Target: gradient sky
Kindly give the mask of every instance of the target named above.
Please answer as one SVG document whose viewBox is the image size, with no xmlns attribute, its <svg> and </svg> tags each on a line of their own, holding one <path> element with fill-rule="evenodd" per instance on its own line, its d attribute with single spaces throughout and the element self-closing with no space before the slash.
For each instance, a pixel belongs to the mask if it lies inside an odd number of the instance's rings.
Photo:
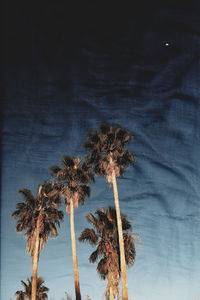
<svg viewBox="0 0 200 300">
<path fill-rule="evenodd" d="M 5 4 L 4 17 L 4 65 L 3 80 L 4 92 L 2 118 L 3 135 L 2 141 L 1 194 L 1 300 L 14 299 L 15 291 L 21 289 L 20 280 L 24 280 L 32 274 L 31 258 L 25 251 L 26 241 L 22 234 L 15 234 L 15 220 L 10 217 L 21 197 L 17 190 L 24 188 L 31 189 L 35 196 L 39 184 L 50 178 L 49 167 L 55 164 L 59 165 L 61 157 L 65 154 L 84 157 L 86 153 L 80 148 L 86 139 L 86 132 L 104 122 L 121 125 L 129 130 L 133 136 L 129 149 L 136 155 L 136 164 L 128 168 L 123 178 L 118 179 L 118 185 L 121 211 L 132 223 L 134 232 L 141 236 L 141 245 L 136 244 L 137 255 L 135 265 L 128 270 L 129 299 L 140 300 L 196 300 L 200 299 L 200 161 L 200 118 L 200 91 L 199 60 L 200 46 L 199 31 L 200 25 L 199 18 L 200 8 L 196 1 L 190 1 L 186 6 L 180 1 L 158 1 L 142 1 L 133 8 L 127 5 L 119 5 L 111 8 L 94 4 L 86 7 L 83 3 L 73 7 L 65 7 L 58 3 L 53 5 L 43 2 L 38 5 L 34 2 L 22 4 L 13 1 Z M 45 280 L 45 284 L 50 288 L 49 299 L 60 300 L 68 292 L 74 296 L 69 217 L 65 213 L 65 218 L 60 229 L 58 238 L 49 240 L 41 253 L 38 272 Z M 77 243 L 78 259 L 81 291 L 84 297 L 88 294 L 94 300 L 100 300 L 106 288 L 106 282 L 101 280 L 96 272 L 96 265 L 90 265 L 88 259 L 93 247 Z M 87 225 L 85 215 L 89 212 L 95 212 L 98 208 L 114 205 L 113 194 L 104 178 L 97 178 L 95 184 L 91 185 L 92 193 L 90 199 L 75 212 L 75 228 L 77 238 Z"/>
</svg>

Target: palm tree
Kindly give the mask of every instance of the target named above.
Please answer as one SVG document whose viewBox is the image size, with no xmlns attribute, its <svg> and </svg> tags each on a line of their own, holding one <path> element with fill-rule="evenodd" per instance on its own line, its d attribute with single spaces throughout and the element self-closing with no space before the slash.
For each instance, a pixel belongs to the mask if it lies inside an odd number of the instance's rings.
<svg viewBox="0 0 200 300">
<path fill-rule="evenodd" d="M 81 300 L 79 277 L 77 257 L 76 244 L 74 222 L 74 208 L 78 208 L 79 203 L 84 204 L 86 196 L 90 197 L 90 189 L 88 185 L 93 178 L 93 176 L 90 171 L 88 166 L 84 163 L 82 163 L 80 158 L 78 157 L 64 156 L 62 159 L 62 168 L 55 166 L 51 167 L 52 174 L 56 175 L 56 182 L 54 185 L 57 190 L 59 190 L 62 196 L 65 200 L 66 206 L 66 211 L 70 216 L 71 237 L 72 247 L 72 253 L 74 274 L 75 292 L 76 296 L 76 300 Z"/>
<path fill-rule="evenodd" d="M 99 260 L 97 268 L 97 272 L 99 273 L 101 278 L 105 280 L 107 277 L 107 283 L 106 296 L 108 295 L 111 300 L 119 296 L 119 292 L 118 287 L 121 273 L 120 262 L 120 257 L 119 244 L 117 224 L 116 211 L 113 207 L 98 209 L 95 213 L 97 217 L 90 213 L 86 216 L 87 220 L 93 225 L 94 229 L 86 228 L 81 234 L 79 238 L 79 242 L 88 242 L 92 245 L 96 245 L 96 250 L 91 254 L 89 260 L 91 264 Z M 125 216 L 121 214 L 125 256 L 126 264 L 130 266 L 134 264 L 136 253 L 134 244 L 132 236 L 126 231 L 131 230 L 131 225 Z"/>
<path fill-rule="evenodd" d="M 22 280 L 21 281 L 22 284 L 24 288 L 24 291 L 21 290 L 16 292 L 17 298 L 17 300 L 30 300 L 32 295 L 32 291 L 31 293 L 32 287 L 32 276 L 31 279 L 27 278 L 28 283 L 27 283 Z M 42 277 L 38 277 L 37 280 L 37 287 L 36 296 L 36 300 L 44 300 L 48 299 L 47 293 L 49 290 L 50 289 L 45 286 L 44 285 L 44 281 Z"/>
<path fill-rule="evenodd" d="M 16 300 L 25 300 L 25 296 L 23 291 L 18 291 L 16 292 L 17 298 Z"/>
<path fill-rule="evenodd" d="M 90 152 L 86 159 L 88 166 L 93 167 L 96 175 L 99 176 L 106 176 L 107 180 L 112 188 L 113 188 L 114 194 L 115 205 L 117 217 L 117 222 L 119 238 L 120 254 L 121 273 L 122 285 L 122 300 L 128 300 L 127 275 L 125 259 L 124 248 L 124 242 L 122 232 L 122 227 L 121 223 L 119 202 L 117 185 L 116 178 L 124 174 L 124 169 L 130 165 L 135 161 L 135 157 L 130 151 L 125 148 L 126 144 L 130 142 L 131 138 L 129 131 L 123 128 L 119 125 L 113 127 L 108 124 L 101 124 L 99 127 L 99 131 L 95 130 L 90 131 L 87 135 L 88 139 L 86 143 L 83 146 L 86 150 Z"/>
<path fill-rule="evenodd" d="M 26 251 L 31 254 L 33 266 L 32 295 L 32 300 L 36 300 L 37 278 L 37 273 L 39 257 L 40 252 L 43 248 L 43 244 L 47 242 L 49 235 L 56 237 L 58 235 L 56 226 L 60 227 L 60 221 L 63 220 L 63 212 L 58 210 L 61 203 L 61 200 L 58 192 L 54 190 L 51 183 L 45 182 L 44 184 L 39 186 L 36 198 L 35 199 L 31 191 L 27 189 L 23 189 L 19 191 L 24 197 L 24 202 L 17 203 L 16 207 L 17 209 L 11 215 L 17 219 L 16 231 L 19 232 L 26 230 L 25 235 L 24 235 L 28 242 L 27 244 Z"/>
</svg>

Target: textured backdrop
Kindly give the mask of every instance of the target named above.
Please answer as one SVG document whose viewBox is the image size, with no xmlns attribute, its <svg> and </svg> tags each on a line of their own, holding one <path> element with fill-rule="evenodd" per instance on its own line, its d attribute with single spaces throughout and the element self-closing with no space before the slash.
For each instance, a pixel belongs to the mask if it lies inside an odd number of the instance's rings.
<svg viewBox="0 0 200 300">
<path fill-rule="evenodd" d="M 136 164 L 128 169 L 123 178 L 118 179 L 119 196 L 121 210 L 133 224 L 134 232 L 141 236 L 141 245 L 136 244 L 137 255 L 135 265 L 128 270 L 129 298 L 136 300 L 196 300 L 200 299 L 200 164 L 200 117 L 200 81 L 199 70 L 200 37 L 199 6 L 196 1 L 190 1 L 186 6 L 180 1 L 162 1 L 158 3 L 150 1 L 142 1 L 133 8 L 127 4 L 116 5 L 111 8 L 99 3 L 85 6 L 84 1 L 68 8 L 60 3 L 52 5 L 47 2 L 21 4 L 13 1 L 5 3 L 4 18 L 3 120 L 1 183 L 1 300 L 14 299 L 14 293 L 21 288 L 20 280 L 24 280 L 31 275 L 32 269 L 30 257 L 25 251 L 26 241 L 21 234 L 15 233 L 15 222 L 10 216 L 17 202 L 22 200 L 17 190 L 24 188 L 31 189 L 35 195 L 39 184 L 50 177 L 49 167 L 60 162 L 61 157 L 66 154 L 86 156 L 81 146 L 86 141 L 86 132 L 105 121 L 114 124 L 120 124 L 131 132 L 133 138 L 128 148 L 136 155 Z M 50 288 L 49 299 L 61 300 L 67 292 L 74 294 L 72 261 L 69 222 L 69 216 L 65 214 L 65 218 L 56 240 L 50 240 L 45 246 L 39 261 L 39 275 L 44 277 L 46 285 Z M 83 295 L 90 295 L 93 300 L 100 300 L 107 285 L 96 273 L 96 265 L 89 265 L 88 258 L 93 248 L 77 243 L 81 290 Z M 86 225 L 85 215 L 90 211 L 94 213 L 98 208 L 114 204 L 112 192 L 104 178 L 97 178 L 95 184 L 91 184 L 92 196 L 75 213 L 75 226 L 77 238 Z"/>
</svg>

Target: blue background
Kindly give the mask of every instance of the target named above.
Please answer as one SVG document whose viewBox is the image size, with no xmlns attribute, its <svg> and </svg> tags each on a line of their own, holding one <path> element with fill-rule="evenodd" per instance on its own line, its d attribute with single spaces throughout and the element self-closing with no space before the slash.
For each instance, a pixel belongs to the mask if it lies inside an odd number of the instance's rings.
<svg viewBox="0 0 200 300">
<path fill-rule="evenodd" d="M 1 300 L 14 298 L 14 293 L 21 288 L 20 280 L 26 280 L 32 273 L 31 258 L 25 251 L 26 241 L 22 234 L 15 234 L 15 220 L 9 216 L 15 209 L 16 203 L 22 200 L 17 190 L 24 188 L 31 189 L 35 196 L 39 184 L 50 178 L 49 167 L 55 164 L 59 165 L 61 157 L 65 154 L 78 155 L 84 158 L 86 154 L 80 146 L 86 141 L 86 132 L 105 121 L 114 124 L 118 123 L 129 130 L 133 136 L 129 149 L 136 155 L 136 164 L 128 168 L 123 178 L 118 179 L 118 185 L 121 211 L 132 223 L 134 232 L 141 236 L 141 245 L 136 244 L 137 255 L 135 265 L 128 270 L 129 299 L 140 300 L 200 300 L 200 179 L 199 92 L 200 82 L 199 53 L 200 49 L 199 28 L 199 1 L 190 1 L 187 5 L 179 1 L 141 1 L 132 8 L 128 3 L 116 4 L 111 8 L 101 3 L 88 5 L 84 1 L 73 6 L 65 6 L 60 3 L 51 4 L 45 1 L 39 4 L 32 1 L 25 4 L 6 2 L 4 9 L 4 52 L 2 126 L 1 209 Z M 45 280 L 46 285 L 50 288 L 49 299 L 59 300 L 68 292 L 74 295 L 73 273 L 71 251 L 69 217 L 66 213 L 57 240 L 50 239 L 41 253 L 38 272 Z M 90 265 L 88 259 L 93 247 L 77 243 L 80 282 L 83 298 L 88 294 L 93 300 L 101 298 L 107 283 L 101 280 L 96 272 L 96 265 Z M 91 184 L 92 194 L 86 203 L 75 211 L 75 221 L 76 237 L 87 226 L 85 215 L 101 207 L 114 205 L 113 194 L 104 178 L 97 178 L 95 184 Z"/>
</svg>

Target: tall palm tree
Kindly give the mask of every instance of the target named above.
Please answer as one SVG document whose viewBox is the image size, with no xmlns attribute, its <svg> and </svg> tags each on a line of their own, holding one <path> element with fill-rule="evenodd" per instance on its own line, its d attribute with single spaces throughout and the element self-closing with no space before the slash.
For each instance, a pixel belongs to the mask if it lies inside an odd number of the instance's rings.
<svg viewBox="0 0 200 300">
<path fill-rule="evenodd" d="M 124 169 L 131 164 L 135 162 L 135 157 L 130 151 L 125 148 L 126 144 L 130 142 L 131 138 L 129 131 L 123 128 L 119 125 L 113 127 L 108 124 L 101 124 L 99 127 L 99 131 L 95 130 L 90 131 L 87 135 L 88 139 L 86 143 L 82 146 L 91 153 L 87 157 L 87 164 L 91 167 L 93 167 L 96 175 L 99 176 L 106 176 L 108 182 L 113 189 L 114 193 L 115 206 L 116 210 L 119 240 L 120 250 L 121 277 L 122 283 L 122 300 L 128 300 L 127 275 L 125 259 L 124 248 L 124 242 L 122 232 L 122 227 L 121 223 L 119 202 L 117 185 L 116 178 L 124 174 Z"/>
<path fill-rule="evenodd" d="M 112 300 L 117 297 L 119 293 L 118 288 L 121 273 L 120 262 L 120 257 L 119 244 L 117 224 L 116 211 L 113 207 L 109 207 L 100 209 L 95 212 L 96 218 L 91 212 L 86 216 L 87 220 L 93 225 L 94 229 L 86 228 L 81 234 L 79 238 L 79 242 L 88 242 L 92 245 L 96 245 L 96 250 L 91 254 L 89 259 L 90 263 L 94 263 L 98 260 L 97 272 L 99 273 L 101 278 L 105 280 L 107 277 L 107 283 L 106 296 L 109 295 L 110 300 Z M 125 258 L 126 264 L 130 266 L 134 264 L 136 253 L 134 244 L 132 236 L 126 231 L 131 230 L 131 225 L 125 216 L 121 214 L 122 227 L 124 244 Z"/>
<path fill-rule="evenodd" d="M 56 166 L 52 166 L 50 170 L 51 170 L 52 174 L 56 175 L 55 188 L 59 190 L 62 196 L 65 200 L 66 206 L 66 211 L 70 216 L 71 237 L 72 247 L 72 253 L 74 274 L 75 292 L 76 296 L 76 300 L 81 300 L 79 277 L 77 257 L 76 244 L 74 222 L 74 209 L 78 207 L 79 203 L 84 204 L 86 196 L 90 196 L 90 189 L 88 185 L 93 178 L 93 176 L 90 171 L 89 167 L 84 163 L 82 163 L 81 159 L 78 157 L 64 156 L 62 159 L 62 168 Z"/>
<path fill-rule="evenodd" d="M 51 183 L 45 182 L 44 184 L 39 186 L 36 198 L 35 199 L 31 191 L 27 189 L 23 189 L 19 191 L 24 197 L 24 202 L 17 203 L 16 207 L 17 209 L 11 215 L 17 219 L 16 231 L 19 232 L 26 230 L 24 237 L 25 236 L 28 242 L 27 244 L 26 251 L 31 254 L 33 266 L 32 295 L 32 300 L 36 300 L 37 278 L 37 273 L 39 257 L 40 252 L 43 248 L 43 244 L 47 242 L 49 235 L 54 236 L 58 235 L 56 226 L 60 227 L 60 221 L 63 220 L 63 212 L 58 210 L 61 203 L 61 199 L 58 192 L 54 190 Z"/>
<path fill-rule="evenodd" d="M 22 280 L 21 281 L 22 284 L 24 288 L 24 291 L 21 290 L 16 292 L 17 298 L 17 300 L 30 300 L 32 295 L 32 276 L 31 279 L 27 278 L 28 283 L 27 283 Z M 42 277 L 38 277 L 37 280 L 37 285 L 36 300 L 44 300 L 48 299 L 47 293 L 49 290 L 50 289 L 45 286 L 44 285 L 44 280 Z"/>
</svg>

